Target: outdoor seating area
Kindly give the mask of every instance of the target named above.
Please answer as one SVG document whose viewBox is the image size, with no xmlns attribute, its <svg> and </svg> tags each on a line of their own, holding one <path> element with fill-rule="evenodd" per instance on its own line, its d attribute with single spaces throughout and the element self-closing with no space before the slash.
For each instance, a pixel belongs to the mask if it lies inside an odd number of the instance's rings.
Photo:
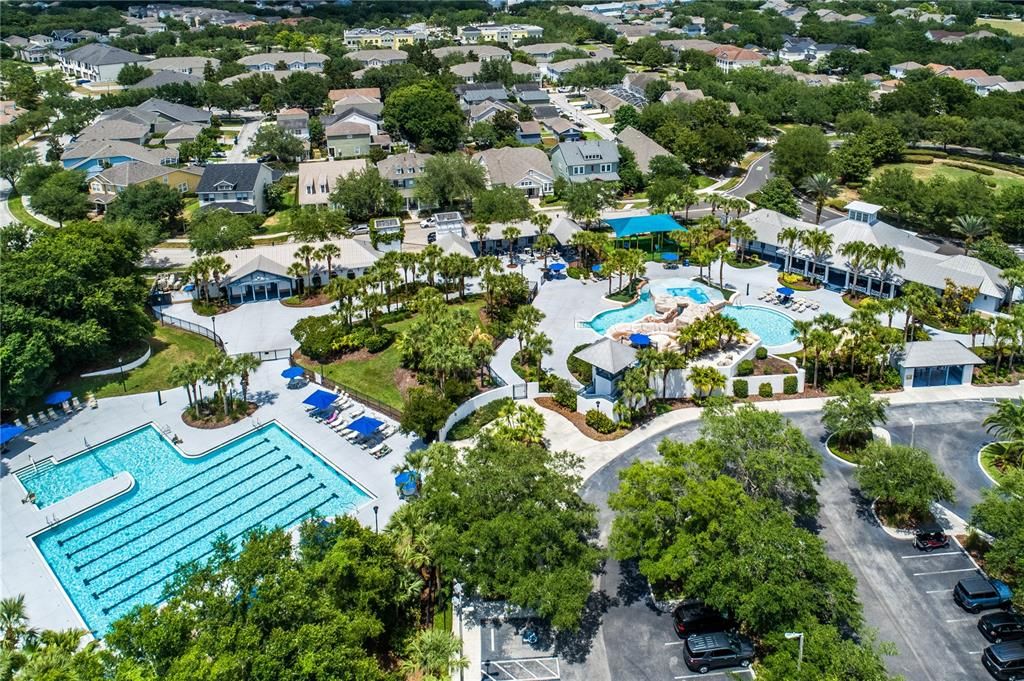
<svg viewBox="0 0 1024 681">
<path fill-rule="evenodd" d="M 797 312 L 802 312 L 806 310 L 813 311 L 817 311 L 821 305 L 817 302 L 794 296 L 795 291 L 787 287 L 781 287 L 775 290 L 766 289 L 758 296 L 758 300 L 770 304 L 779 306 Z"/>
<path fill-rule="evenodd" d="M 47 395 L 44 399 L 44 403 L 51 406 L 35 414 L 27 413 L 23 421 L 17 418 L 13 422 L 14 427 L 21 428 L 23 432 L 37 428 L 47 424 L 61 421 L 84 409 L 85 405 L 68 391 L 58 391 Z M 98 405 L 97 400 L 90 396 L 87 405 L 95 409 Z"/>
<path fill-rule="evenodd" d="M 397 424 L 385 422 L 366 415 L 366 407 L 353 399 L 343 391 L 332 391 L 319 389 L 306 398 L 303 403 L 307 405 L 307 413 L 314 419 L 322 423 L 350 443 L 366 451 L 375 458 L 383 458 L 393 451 L 385 442 L 399 431 Z"/>
</svg>

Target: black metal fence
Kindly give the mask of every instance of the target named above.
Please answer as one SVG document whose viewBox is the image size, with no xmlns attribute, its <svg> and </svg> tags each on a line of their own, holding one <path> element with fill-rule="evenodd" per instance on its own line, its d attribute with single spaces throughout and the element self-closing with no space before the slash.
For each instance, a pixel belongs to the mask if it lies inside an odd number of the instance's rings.
<svg viewBox="0 0 1024 681">
<path fill-rule="evenodd" d="M 234 353 L 230 356 L 238 356 L 244 354 L 252 355 L 261 361 L 270 361 L 288 359 L 291 357 L 292 351 L 289 347 L 282 349 L 277 349 L 257 351 L 242 353 Z"/>
<path fill-rule="evenodd" d="M 322 374 L 318 373 L 302 366 L 305 372 L 305 377 L 312 382 L 328 388 L 342 390 L 349 394 L 354 400 L 397 421 L 401 421 L 402 415 L 401 411 L 349 386 L 334 381 Z M 289 363 L 294 366 L 299 366 L 292 357 L 289 357 Z"/>
<path fill-rule="evenodd" d="M 205 337 L 213 341 L 223 353 L 225 350 L 224 340 L 210 328 L 202 326 L 186 320 L 162 313 L 160 310 L 153 308 L 153 314 L 162 324 L 176 327 Z"/>
</svg>

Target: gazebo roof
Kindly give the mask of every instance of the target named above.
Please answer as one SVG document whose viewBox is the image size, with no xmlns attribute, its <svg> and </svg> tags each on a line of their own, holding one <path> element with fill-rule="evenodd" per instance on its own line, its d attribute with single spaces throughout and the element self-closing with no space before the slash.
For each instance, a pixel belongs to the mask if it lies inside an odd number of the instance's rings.
<svg viewBox="0 0 1024 681">
<path fill-rule="evenodd" d="M 608 338 L 604 338 L 572 355 L 575 357 L 611 374 L 616 374 L 628 368 L 636 362 L 636 351 L 631 347 Z"/>
</svg>

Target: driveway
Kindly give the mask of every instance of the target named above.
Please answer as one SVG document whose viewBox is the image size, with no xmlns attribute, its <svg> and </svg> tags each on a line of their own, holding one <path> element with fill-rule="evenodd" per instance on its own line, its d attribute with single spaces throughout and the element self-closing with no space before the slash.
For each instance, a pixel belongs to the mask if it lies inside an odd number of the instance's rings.
<svg viewBox="0 0 1024 681">
<path fill-rule="evenodd" d="M 226 162 L 239 163 L 247 161 L 248 157 L 246 151 L 251 143 L 262 122 L 260 119 L 250 121 L 246 121 L 243 125 L 237 137 L 237 141 L 233 147 L 227 151 Z"/>
<path fill-rule="evenodd" d="M 589 115 L 583 112 L 577 107 L 569 103 L 568 98 L 565 93 L 551 92 L 550 97 L 553 104 L 567 112 L 567 114 L 573 122 L 584 125 L 595 132 L 604 140 L 611 140 L 615 139 L 615 135 L 611 127 L 607 124 L 593 118 Z"/>
</svg>

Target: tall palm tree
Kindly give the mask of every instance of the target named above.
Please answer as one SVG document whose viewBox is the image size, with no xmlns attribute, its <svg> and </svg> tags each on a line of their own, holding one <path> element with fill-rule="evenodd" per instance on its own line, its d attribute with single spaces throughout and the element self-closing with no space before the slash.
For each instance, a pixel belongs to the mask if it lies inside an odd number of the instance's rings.
<svg viewBox="0 0 1024 681">
<path fill-rule="evenodd" d="M 874 246 L 862 241 L 852 241 L 842 244 L 838 250 L 839 254 L 846 258 L 849 269 L 845 288 L 849 289 L 856 290 L 858 280 L 861 273 L 865 269 L 873 255 Z M 852 273 L 852 285 L 850 275 Z"/>
<path fill-rule="evenodd" d="M 440 259 L 444 253 L 440 247 L 435 244 L 430 244 L 420 252 L 422 268 L 426 271 L 428 284 L 434 286 L 434 276 L 438 269 Z"/>
<path fill-rule="evenodd" d="M 304 289 L 305 283 L 305 279 L 309 273 L 309 268 L 301 261 L 294 261 L 289 267 L 287 271 L 288 276 L 299 281 L 300 288 Z"/>
<path fill-rule="evenodd" d="M 1005 465 L 1010 465 L 1018 467 L 1024 466 L 1024 398 L 1020 398 L 1015 402 L 1011 400 L 1003 401 L 998 403 L 995 411 L 984 419 L 983 424 L 987 427 L 987 431 L 997 437 L 999 441 L 989 445 L 998 459 Z"/>
<path fill-rule="evenodd" d="M 724 266 L 727 254 L 729 250 L 729 242 L 719 242 L 714 248 L 715 255 L 719 262 L 719 288 L 724 289 Z"/>
<path fill-rule="evenodd" d="M 656 392 L 650 387 L 648 373 L 640 366 L 628 369 L 618 384 L 621 400 L 627 407 L 631 415 L 643 404 L 647 405 Z"/>
<path fill-rule="evenodd" d="M 311 271 L 313 258 L 317 256 L 317 249 L 309 244 L 302 244 L 295 252 L 293 257 L 300 259 L 304 262 L 307 273 Z"/>
<path fill-rule="evenodd" d="M 228 391 L 236 372 L 231 358 L 221 353 L 215 353 L 207 357 L 203 364 L 204 380 L 217 386 L 221 396 L 225 419 L 230 413 Z"/>
<path fill-rule="evenodd" d="M 808 349 L 809 337 L 810 332 L 815 328 L 813 320 L 803 320 L 797 319 L 792 322 L 794 336 L 798 339 L 802 346 L 802 354 L 801 367 L 806 367 L 806 362 Z"/>
<path fill-rule="evenodd" d="M 419 262 L 420 258 L 420 254 L 412 251 L 400 251 L 398 254 L 398 263 L 402 270 L 405 283 L 409 283 L 409 272 L 412 271 L 413 279 L 415 279 L 415 272 L 416 266 Z"/>
<path fill-rule="evenodd" d="M 479 244 L 479 255 L 484 255 L 484 246 L 490 229 L 490 225 L 480 220 L 473 225 L 472 230 Z"/>
<path fill-rule="evenodd" d="M 246 353 L 234 357 L 233 364 L 234 372 L 240 376 L 240 385 L 242 392 L 243 401 L 247 401 L 247 395 L 250 382 L 250 374 L 256 370 L 261 364 L 261 360 L 252 354 Z"/>
<path fill-rule="evenodd" d="M 173 384 L 185 387 L 189 406 L 190 410 L 194 404 L 193 395 L 191 389 L 192 384 L 189 363 L 181 363 L 173 366 L 168 374 L 168 380 Z"/>
<path fill-rule="evenodd" d="M 680 203 L 684 209 L 684 222 L 688 222 L 689 218 L 688 216 L 689 210 L 694 204 L 698 203 L 699 198 L 694 188 L 687 186 L 678 192 L 676 195 Z"/>
<path fill-rule="evenodd" d="M 903 253 L 899 248 L 887 245 L 877 247 L 874 252 L 874 262 L 880 273 L 881 279 L 879 295 L 883 295 L 883 290 L 885 282 L 890 282 L 890 297 L 895 296 L 895 285 L 890 281 L 895 269 L 904 267 L 906 264 Z"/>
<path fill-rule="evenodd" d="M 546 270 L 550 251 L 558 244 L 557 240 L 552 234 L 546 233 L 539 234 L 534 243 L 535 249 L 539 249 L 541 251 L 543 259 L 543 266 Z"/>
<path fill-rule="evenodd" d="M 728 223 L 732 237 L 735 241 L 737 250 L 740 257 L 740 262 L 745 262 L 747 244 L 757 238 L 756 232 L 743 219 L 737 218 Z"/>
<path fill-rule="evenodd" d="M 515 248 L 515 244 L 521 236 L 521 230 L 517 227 L 513 225 L 507 225 L 502 231 L 502 237 L 509 242 L 509 264 L 513 262 Z"/>
<path fill-rule="evenodd" d="M 815 225 L 820 224 L 820 217 L 824 206 L 828 199 L 838 195 L 837 180 L 824 172 L 810 174 L 803 182 L 803 187 L 813 199 L 815 204 Z"/>
<path fill-rule="evenodd" d="M 826 258 L 831 255 L 834 241 L 833 234 L 822 229 L 816 229 L 804 232 L 801 236 L 801 243 L 811 252 L 812 258 L 812 262 L 811 275 L 812 279 L 817 276 L 817 266 L 823 263 Z M 828 267 L 826 263 L 824 272 L 822 276 L 823 281 L 827 279 L 828 275 Z"/>
<path fill-rule="evenodd" d="M 976 336 L 982 334 L 986 334 L 991 327 L 992 321 L 977 312 L 971 312 L 963 317 L 961 321 L 961 326 L 971 335 L 971 347 L 974 348 L 976 344 Z"/>
<path fill-rule="evenodd" d="M 220 285 L 222 276 L 227 274 L 232 267 L 219 254 L 205 257 L 206 266 L 213 281 L 217 286 L 220 293 L 226 296 L 226 290 L 222 290 Z"/>
<path fill-rule="evenodd" d="M 38 636 L 38 632 L 29 626 L 24 595 L 0 599 L 0 630 L 2 630 L 2 645 L 5 650 L 14 650 L 19 644 L 34 640 Z"/>
<path fill-rule="evenodd" d="M 726 377 L 719 371 L 713 367 L 702 365 L 692 367 L 688 376 L 688 380 L 693 383 L 697 393 L 694 399 L 701 399 L 709 395 L 716 389 L 721 389 L 725 387 L 726 383 Z"/>
<path fill-rule="evenodd" d="M 836 336 L 824 329 L 816 328 L 810 332 L 808 339 L 809 348 L 814 356 L 813 387 L 816 389 L 818 385 L 818 379 L 820 360 L 822 353 L 831 353 L 837 342 Z"/>
<path fill-rule="evenodd" d="M 991 227 L 988 224 L 986 218 L 978 215 L 964 215 L 956 217 L 952 228 L 954 232 L 965 236 L 965 249 L 969 255 L 974 240 L 983 236 L 991 231 Z"/>
<path fill-rule="evenodd" d="M 325 243 L 316 251 L 315 258 L 326 261 L 327 273 L 327 280 L 330 281 L 333 276 L 333 269 L 332 267 L 333 259 L 341 255 L 341 249 L 336 245 L 332 243 Z"/>
<path fill-rule="evenodd" d="M 784 269 L 786 274 L 790 274 L 794 251 L 796 245 L 801 239 L 801 230 L 794 226 L 784 228 L 777 233 L 777 241 L 786 248 L 786 253 Z"/>
<path fill-rule="evenodd" d="M 527 354 L 537 359 L 537 366 L 538 376 L 542 376 L 542 365 L 544 356 L 550 354 L 553 349 L 552 339 L 546 334 L 541 332 L 531 334 L 527 342 L 526 348 Z"/>
</svg>

